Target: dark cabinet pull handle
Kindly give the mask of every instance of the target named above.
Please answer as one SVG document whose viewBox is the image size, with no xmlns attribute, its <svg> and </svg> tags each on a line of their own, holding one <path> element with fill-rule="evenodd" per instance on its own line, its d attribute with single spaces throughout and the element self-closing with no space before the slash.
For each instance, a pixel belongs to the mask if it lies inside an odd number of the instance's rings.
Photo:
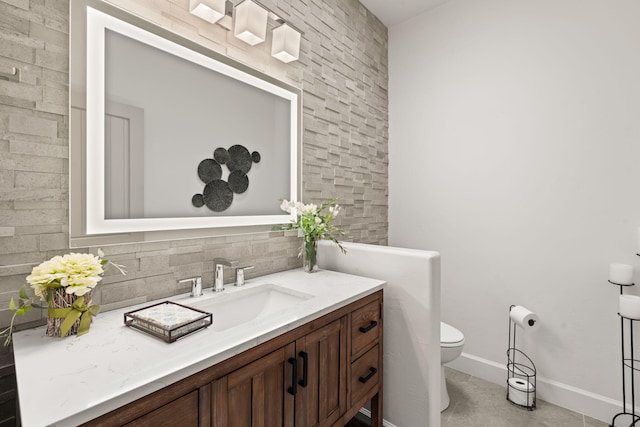
<svg viewBox="0 0 640 427">
<path fill-rule="evenodd" d="M 360 332 L 365 333 L 369 331 L 378 325 L 378 322 L 374 320 L 372 320 L 368 326 L 364 327 L 360 327 L 359 330 Z"/>
<path fill-rule="evenodd" d="M 292 386 L 287 389 L 288 393 L 295 396 L 297 392 L 297 359 L 295 358 L 290 358 L 286 361 L 292 365 Z"/>
<path fill-rule="evenodd" d="M 299 355 L 303 360 L 303 376 L 302 380 L 299 381 L 298 384 L 303 387 L 307 387 L 308 381 L 308 353 L 301 351 L 300 350 Z"/>
<path fill-rule="evenodd" d="M 359 381 L 362 383 L 366 383 L 367 382 L 377 373 L 377 369 L 373 367 L 371 367 L 370 370 L 369 374 L 368 374 L 364 377 L 359 377 Z"/>
</svg>

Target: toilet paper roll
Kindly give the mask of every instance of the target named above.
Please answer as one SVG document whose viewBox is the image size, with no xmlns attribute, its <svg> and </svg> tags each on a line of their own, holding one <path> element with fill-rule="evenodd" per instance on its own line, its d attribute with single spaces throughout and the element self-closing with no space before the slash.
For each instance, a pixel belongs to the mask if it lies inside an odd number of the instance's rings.
<svg viewBox="0 0 640 427">
<path fill-rule="evenodd" d="M 537 329 L 539 323 L 539 319 L 537 315 L 526 308 L 522 306 L 514 306 L 510 311 L 510 317 L 513 322 L 517 325 L 524 329 L 531 330 Z"/>
<path fill-rule="evenodd" d="M 534 401 L 534 395 L 535 387 L 529 382 L 523 379 L 514 377 L 508 379 L 508 397 L 510 401 L 516 404 L 529 407 L 533 405 Z"/>
</svg>

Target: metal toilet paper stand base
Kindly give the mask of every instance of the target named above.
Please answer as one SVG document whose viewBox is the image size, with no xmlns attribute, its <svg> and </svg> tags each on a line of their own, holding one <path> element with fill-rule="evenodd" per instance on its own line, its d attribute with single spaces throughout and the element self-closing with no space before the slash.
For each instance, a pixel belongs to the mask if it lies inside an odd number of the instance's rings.
<svg viewBox="0 0 640 427">
<path fill-rule="evenodd" d="M 507 400 L 516 406 L 532 411 L 536 408 L 536 369 L 534 364 L 530 358 L 523 352 L 516 348 L 516 325 L 509 315 L 509 340 L 507 352 L 507 370 L 508 374 L 507 381 Z M 509 311 L 516 306 L 511 304 Z"/>
<path fill-rule="evenodd" d="M 629 427 L 640 426 L 640 415 L 635 412 L 635 396 L 634 371 L 640 371 L 640 360 L 634 359 L 634 345 L 633 324 L 638 319 L 633 319 L 623 316 L 619 312 L 621 332 L 622 378 L 623 412 L 616 414 L 612 419 L 610 426 L 612 427 L 616 426 L 616 421 L 619 417 L 624 418 L 629 418 Z M 628 348 L 625 344 L 625 320 L 627 320 L 628 330 L 630 341 Z M 634 286 L 634 284 L 623 284 L 615 283 L 609 280 L 608 282 L 612 284 L 620 287 L 620 295 L 622 295 L 624 286 Z M 628 388 L 631 395 L 630 413 L 627 410 L 626 392 Z M 626 379 L 626 372 L 629 372 L 629 380 L 628 385 Z M 627 350 L 630 352 L 627 358 Z"/>
</svg>

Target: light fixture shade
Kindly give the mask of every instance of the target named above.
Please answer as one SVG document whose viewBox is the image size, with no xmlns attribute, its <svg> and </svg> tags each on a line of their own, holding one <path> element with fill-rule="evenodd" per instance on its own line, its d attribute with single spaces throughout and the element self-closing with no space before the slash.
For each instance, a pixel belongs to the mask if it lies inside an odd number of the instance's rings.
<svg viewBox="0 0 640 427">
<path fill-rule="evenodd" d="M 225 16 L 225 6 L 226 0 L 190 0 L 189 7 L 190 13 L 199 17 L 211 23 L 216 23 Z"/>
<path fill-rule="evenodd" d="M 299 58 L 299 54 L 301 38 L 301 34 L 296 30 L 286 23 L 283 24 L 272 30 L 272 46 L 271 55 L 276 58 L 285 63 L 291 62 Z"/>
<path fill-rule="evenodd" d="M 253 46 L 265 41 L 266 34 L 268 15 L 268 11 L 258 4 L 251 0 L 245 0 L 235 6 L 234 15 L 234 36 L 240 39 L 246 43 Z"/>
</svg>

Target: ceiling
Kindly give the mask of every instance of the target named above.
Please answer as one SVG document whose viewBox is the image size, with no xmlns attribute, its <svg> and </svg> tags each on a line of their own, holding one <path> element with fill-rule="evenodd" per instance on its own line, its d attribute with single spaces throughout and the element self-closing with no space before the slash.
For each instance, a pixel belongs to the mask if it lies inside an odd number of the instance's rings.
<svg viewBox="0 0 640 427">
<path fill-rule="evenodd" d="M 375 15 L 389 28 L 410 18 L 416 15 L 441 4 L 449 0 L 360 0 L 361 3 Z"/>
</svg>

